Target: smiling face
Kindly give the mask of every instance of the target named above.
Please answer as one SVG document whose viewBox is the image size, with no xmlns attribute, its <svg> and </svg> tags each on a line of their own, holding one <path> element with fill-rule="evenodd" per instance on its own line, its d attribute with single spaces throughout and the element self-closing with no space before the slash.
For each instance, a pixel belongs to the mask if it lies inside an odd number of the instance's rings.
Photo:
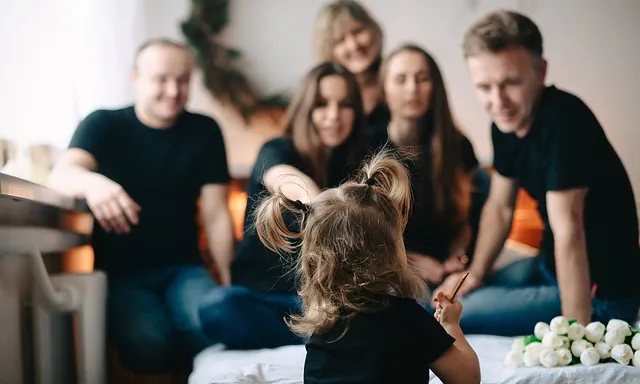
<svg viewBox="0 0 640 384">
<path fill-rule="evenodd" d="M 546 62 L 542 59 L 534 58 L 531 53 L 521 46 L 513 46 L 497 52 L 483 52 L 468 58 L 467 63 L 471 78 L 476 88 L 476 94 L 480 102 L 500 131 L 507 133 L 515 133 L 521 137 L 528 132 L 533 118 L 535 106 L 539 95 L 544 86 L 544 81 L 546 74 Z"/>
<path fill-rule="evenodd" d="M 188 98 L 190 81 L 194 63 L 192 55 L 183 48 L 158 44 L 147 47 L 138 57 L 132 78 L 136 97 L 136 108 L 142 112 L 146 124 L 160 127 L 170 125 L 185 108 Z"/>
<path fill-rule="evenodd" d="M 407 50 L 401 51 L 389 59 L 383 85 L 387 104 L 392 115 L 406 119 L 416 119 L 425 115 L 429 111 L 433 85 L 431 79 L 429 66 L 423 55 L 417 52 Z"/>
<path fill-rule="evenodd" d="M 338 75 L 329 75 L 320 79 L 318 86 L 318 92 L 315 104 L 311 113 L 311 120 L 321 142 L 327 147 L 334 148 L 344 143 L 352 133 L 355 115 L 350 99 L 349 90 L 346 82 L 344 78 Z"/>
<path fill-rule="evenodd" d="M 352 18 L 346 18 L 341 26 L 340 30 L 335 37 L 335 42 L 333 48 L 333 56 L 334 60 L 341 64 L 353 74 L 358 75 L 368 71 L 380 56 L 381 52 L 381 42 L 374 29 Z"/>
</svg>

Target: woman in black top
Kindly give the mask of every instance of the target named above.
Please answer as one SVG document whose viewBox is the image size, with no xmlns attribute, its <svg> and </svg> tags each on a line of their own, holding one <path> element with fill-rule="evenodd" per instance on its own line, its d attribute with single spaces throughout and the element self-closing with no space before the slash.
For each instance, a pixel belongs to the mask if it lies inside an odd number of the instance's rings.
<svg viewBox="0 0 640 384">
<path fill-rule="evenodd" d="M 362 4 L 353 0 L 337 0 L 327 4 L 320 9 L 316 19 L 313 38 L 314 42 L 314 52 L 317 60 L 324 61 L 337 61 L 355 75 L 361 90 L 364 110 L 367 117 L 368 132 L 377 127 L 387 126 L 390 116 L 382 99 L 378 81 L 378 73 L 382 59 L 383 33 L 380 25 Z"/>
<path fill-rule="evenodd" d="M 366 154 L 366 142 L 362 137 L 365 124 L 359 87 L 353 75 L 339 64 L 322 63 L 310 71 L 303 81 L 296 96 L 290 105 L 286 118 L 286 136 L 269 140 L 261 149 L 251 175 L 244 225 L 245 234 L 237 252 L 232 268 L 232 286 L 213 289 L 201 304 L 200 315 L 205 333 L 214 340 L 234 349 L 267 348 L 302 342 L 286 326 L 283 317 L 300 309 L 289 261 L 295 258 L 293 254 L 283 258 L 265 247 L 258 238 L 253 223 L 255 206 L 267 191 L 279 191 L 292 199 L 306 202 L 318 195 L 322 189 L 338 185 L 355 171 Z M 295 218 L 285 217 L 287 226 L 293 228 L 297 226 Z"/>
<path fill-rule="evenodd" d="M 424 49 L 407 43 L 393 51 L 381 65 L 381 82 L 385 99 L 391 114 L 391 120 L 377 142 L 382 144 L 388 139 L 392 146 L 406 152 L 411 151 L 414 157 L 408 164 L 413 178 L 414 206 L 405 233 L 405 244 L 410 257 L 419 267 L 422 277 L 432 285 L 438 285 L 446 275 L 463 268 L 459 258 L 467 253 L 472 236 L 472 226 L 469 219 L 474 174 L 478 172 L 478 163 L 471 143 L 457 127 L 452 116 L 442 75 L 434 59 Z M 486 186 L 481 190 L 488 191 Z"/>
<path fill-rule="evenodd" d="M 450 300 L 441 291 L 437 297 L 437 321 L 416 301 L 426 297 L 426 286 L 407 258 L 402 237 L 411 204 L 410 176 L 403 163 L 385 153 L 373 157 L 364 167 L 361 176 L 334 188 L 326 190 L 308 202 L 290 199 L 282 193 L 274 193 L 257 208 L 255 220 L 258 236 L 271 248 L 288 255 L 299 250 L 295 272 L 300 280 L 300 293 L 303 303 L 303 312 L 291 319 L 290 328 L 308 339 L 303 381 L 307 384 L 335 383 L 348 384 L 385 384 L 389 383 L 422 384 L 429 382 L 430 368 L 445 383 L 480 383 L 480 371 L 477 356 L 466 340 L 458 323 L 462 308 L 459 302 Z M 301 226 L 293 230 L 288 229 L 283 219 L 287 214 L 297 216 Z M 289 242 L 293 237 L 298 241 L 295 246 Z"/>
</svg>

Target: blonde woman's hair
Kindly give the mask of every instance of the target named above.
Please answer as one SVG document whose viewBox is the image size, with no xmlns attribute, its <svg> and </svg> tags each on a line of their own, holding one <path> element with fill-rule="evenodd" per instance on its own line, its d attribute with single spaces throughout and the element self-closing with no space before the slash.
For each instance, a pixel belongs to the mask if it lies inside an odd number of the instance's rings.
<svg viewBox="0 0 640 384">
<path fill-rule="evenodd" d="M 351 0 L 339 0 L 329 3 L 320 9 L 315 22 L 313 37 L 313 47 L 316 60 L 321 61 L 331 61 L 334 59 L 333 50 L 337 42 L 336 38 L 344 32 L 344 25 L 346 20 L 353 20 L 372 30 L 378 40 L 378 44 L 380 48 L 380 58 L 373 64 L 379 64 L 382 58 L 383 32 L 381 26 L 374 18 L 366 8 L 357 1 Z"/>
<path fill-rule="evenodd" d="M 402 236 L 409 216 L 411 201 L 410 176 L 403 162 L 396 158 L 390 151 L 383 149 L 365 164 L 357 178 L 347 182 L 336 188 L 326 190 L 308 204 L 290 200 L 278 191 L 266 198 L 256 210 L 256 228 L 259 238 L 269 249 L 282 255 L 299 254 L 294 262 L 304 309 L 302 316 L 293 316 L 289 323 L 290 329 L 303 336 L 326 332 L 340 319 L 350 319 L 358 313 L 376 311 L 388 305 L 389 295 L 419 299 L 427 297 L 427 287 L 406 258 Z M 300 232 L 292 232 L 282 217 L 291 213 L 297 214 L 300 219 Z"/>
</svg>

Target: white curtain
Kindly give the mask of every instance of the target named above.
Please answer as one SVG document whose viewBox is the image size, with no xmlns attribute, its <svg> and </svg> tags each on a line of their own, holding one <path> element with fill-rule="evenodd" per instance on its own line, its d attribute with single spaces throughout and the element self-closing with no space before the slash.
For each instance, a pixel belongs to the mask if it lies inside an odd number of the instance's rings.
<svg viewBox="0 0 640 384">
<path fill-rule="evenodd" d="M 3 0 L 2 12 L 0 12 L 0 41 L 3 53 L 0 63 L 0 138 L 6 138 L 17 144 L 20 154 L 32 144 L 48 144 L 62 149 L 66 146 L 79 120 L 94 109 L 118 107 L 131 102 L 132 96 L 129 80 L 129 74 L 136 48 L 146 37 L 145 0 Z"/>
</svg>

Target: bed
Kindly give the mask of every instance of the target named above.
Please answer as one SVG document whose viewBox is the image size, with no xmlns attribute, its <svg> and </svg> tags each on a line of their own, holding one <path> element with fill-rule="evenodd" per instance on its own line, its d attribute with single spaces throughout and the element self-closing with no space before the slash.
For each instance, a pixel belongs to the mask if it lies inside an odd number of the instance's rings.
<svg viewBox="0 0 640 384">
<path fill-rule="evenodd" d="M 225 351 L 213 346 L 199 354 L 194 361 L 194 369 L 189 378 L 189 384 L 301 384 L 305 353 L 304 346 L 288 346 L 276 349 L 249 351 Z M 527 368 L 509 369 L 503 366 L 504 357 L 511 347 L 512 338 L 489 336 L 469 336 L 468 340 L 479 354 L 482 373 L 482 383 L 501 384 L 523 384 L 527 383 L 562 384 L 612 383 L 621 384 L 640 384 L 640 368 L 625 366 L 615 363 L 601 364 L 591 367 L 587 367 L 579 365 L 567 367 L 547 369 L 543 368 Z M 442 382 L 432 374 L 429 384 Z"/>
</svg>

